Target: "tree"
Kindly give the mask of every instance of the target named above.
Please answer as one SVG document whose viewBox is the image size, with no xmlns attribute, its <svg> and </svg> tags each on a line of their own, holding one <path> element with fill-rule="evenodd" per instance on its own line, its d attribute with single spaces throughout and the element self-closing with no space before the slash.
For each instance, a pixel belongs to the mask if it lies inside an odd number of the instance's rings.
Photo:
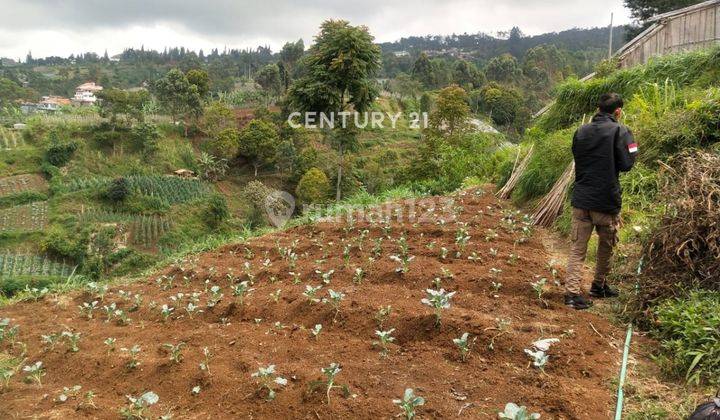
<svg viewBox="0 0 720 420">
<path fill-rule="evenodd" d="M 297 185 L 295 192 L 298 199 L 301 204 L 312 204 L 321 203 L 327 200 L 330 192 L 331 188 L 328 178 L 323 171 L 317 168 L 313 167 L 304 174 Z"/>
<path fill-rule="evenodd" d="M 519 66 L 516 58 L 509 54 L 503 54 L 492 59 L 485 68 L 485 73 L 488 79 L 494 81 L 512 83 L 517 81 L 522 76 L 522 72 Z"/>
<path fill-rule="evenodd" d="M 227 128 L 218 133 L 218 135 L 208 141 L 208 151 L 214 156 L 218 158 L 229 160 L 236 156 L 238 154 L 239 146 L 239 133 L 237 129 L 233 128 Z"/>
<path fill-rule="evenodd" d="M 220 132 L 228 128 L 234 128 L 236 125 L 236 120 L 235 115 L 232 109 L 223 103 L 218 101 L 214 101 L 207 106 L 204 111 L 201 127 L 205 134 L 212 138 L 216 138 Z"/>
<path fill-rule="evenodd" d="M 421 83 L 405 73 L 400 73 L 393 79 L 391 79 L 389 83 L 391 91 L 395 92 L 399 94 L 403 97 L 411 97 L 415 99 L 419 96 L 423 89 L 423 87 Z"/>
<path fill-rule="evenodd" d="M 239 154 L 250 162 L 254 169 L 254 176 L 257 177 L 258 170 L 261 166 L 272 164 L 275 158 L 279 142 L 279 136 L 274 126 L 268 122 L 258 119 L 254 119 L 243 128 L 239 136 Z"/>
<path fill-rule="evenodd" d="M 279 94 L 281 87 L 281 79 L 278 65 L 274 64 L 268 64 L 260 69 L 260 71 L 255 75 L 255 80 L 262 88 L 266 92 L 268 96 L 273 97 Z"/>
<path fill-rule="evenodd" d="M 472 63 L 462 60 L 458 60 L 453 69 L 453 82 L 467 90 L 471 90 L 475 88 L 478 88 L 485 83 L 485 75 Z"/>
<path fill-rule="evenodd" d="M 427 88 L 431 88 L 435 86 L 436 82 L 436 79 L 434 74 L 432 65 L 426 53 L 422 52 L 417 59 L 413 65 L 412 70 L 412 75 L 419 81 Z"/>
<path fill-rule="evenodd" d="M 507 125 L 514 122 L 522 106 L 522 98 L 519 92 L 512 88 L 506 87 L 492 83 L 483 88 L 481 91 L 480 107 L 482 111 L 490 116 L 495 124 L 502 125 Z"/>
<path fill-rule="evenodd" d="M 180 116 L 196 116 L 200 114 L 202 110 L 201 96 L 196 85 L 190 83 L 186 76 L 179 69 L 172 69 L 162 78 L 155 82 L 155 93 L 160 103 L 170 114 L 174 123 Z"/>
<path fill-rule="evenodd" d="M 146 90 L 130 91 L 113 88 L 98 91 L 96 95 L 99 100 L 99 115 L 105 118 L 109 118 L 114 130 L 121 116 L 124 117 L 125 124 L 130 125 L 133 120 L 140 122 L 144 121 L 144 107 L 150 100 L 150 95 Z"/>
<path fill-rule="evenodd" d="M 294 43 L 288 42 L 283 46 L 280 52 L 280 61 L 278 64 L 278 68 L 279 68 L 284 91 L 287 91 L 294 76 L 296 65 L 304 53 L 304 43 L 302 39 L 300 39 Z"/>
<path fill-rule="evenodd" d="M 150 156 L 156 153 L 158 149 L 158 143 L 161 137 L 161 135 L 155 124 L 149 123 L 140 123 L 132 127 L 131 132 L 131 139 L 136 149 L 141 151 L 146 156 Z"/>
<path fill-rule="evenodd" d="M 464 89 L 456 85 L 451 85 L 441 90 L 438 96 L 435 111 L 430 115 L 429 124 L 436 131 L 452 136 L 465 130 L 467 127 L 470 111 L 467 94 Z"/>
<path fill-rule="evenodd" d="M 192 69 L 187 72 L 186 76 L 189 83 L 197 87 L 198 93 L 201 98 L 206 98 L 210 91 L 210 79 L 208 74 L 206 71 L 198 69 Z"/>
<path fill-rule="evenodd" d="M 288 93 L 292 105 L 300 112 L 316 112 L 337 113 L 352 110 L 362 112 L 368 108 L 379 93 L 373 79 L 380 68 L 381 53 L 367 27 L 361 26 L 354 27 L 344 20 L 328 20 L 323 23 L 313 45 L 303 60 L 306 74 L 294 82 Z M 341 141 L 335 144 L 338 156 L 337 169 L 336 200 L 340 201 L 345 149 L 347 145 Z M 351 141 L 351 138 L 343 137 Z"/>
<path fill-rule="evenodd" d="M 223 177 L 226 173 L 228 169 L 227 159 L 217 159 L 213 156 L 205 152 L 202 152 L 198 161 L 198 173 L 200 178 L 209 181 L 215 181 Z"/>
</svg>

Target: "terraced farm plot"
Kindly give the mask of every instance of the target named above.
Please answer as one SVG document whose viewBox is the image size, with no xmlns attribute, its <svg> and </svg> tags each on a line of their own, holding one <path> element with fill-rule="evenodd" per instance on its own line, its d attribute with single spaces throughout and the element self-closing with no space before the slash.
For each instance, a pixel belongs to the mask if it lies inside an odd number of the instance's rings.
<svg viewBox="0 0 720 420">
<path fill-rule="evenodd" d="M 4 127 L 0 127 L 0 150 L 7 149 L 12 149 L 19 148 L 25 145 L 22 135 L 18 131 L 10 129 Z"/>
<path fill-rule="evenodd" d="M 80 217 L 81 222 L 118 223 L 125 225 L 129 233 L 129 244 L 140 246 L 147 248 L 154 247 L 159 239 L 170 229 L 172 225 L 169 219 L 165 217 L 156 215 L 138 215 L 105 211 L 90 210 L 82 214 Z"/>
<path fill-rule="evenodd" d="M 174 176 L 154 175 L 137 175 L 126 177 L 131 191 L 144 195 L 157 198 L 169 205 L 187 202 L 197 198 L 200 198 L 210 193 L 212 189 L 208 183 L 197 179 L 187 179 Z M 112 181 L 110 177 L 96 177 L 98 178 L 76 179 L 69 181 L 66 187 L 69 191 L 78 191 L 88 189 L 96 189 L 107 188 Z"/>
<path fill-rule="evenodd" d="M 5 251 L 4 253 L 0 252 L 0 278 L 6 277 L 25 276 L 67 277 L 73 272 L 74 266 L 65 263 L 52 260 L 45 256 L 30 254 L 18 254 Z"/>
<path fill-rule="evenodd" d="M 2 209 L 0 215 L 0 232 L 15 231 L 36 231 L 44 229 L 47 225 L 48 221 L 48 205 L 46 201 L 41 201 L 23 205 Z"/>
<path fill-rule="evenodd" d="M 12 194 L 20 193 L 26 191 L 41 191 L 47 189 L 47 183 L 41 175 L 37 174 L 23 174 L 14 176 L 0 178 L 0 197 Z"/>
</svg>

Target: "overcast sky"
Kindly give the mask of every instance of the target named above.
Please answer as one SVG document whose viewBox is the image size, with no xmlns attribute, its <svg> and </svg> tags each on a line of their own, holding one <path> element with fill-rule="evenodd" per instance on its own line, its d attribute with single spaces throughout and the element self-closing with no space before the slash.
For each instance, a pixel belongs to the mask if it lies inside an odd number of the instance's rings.
<svg viewBox="0 0 720 420">
<path fill-rule="evenodd" d="M 467 33 L 485 32 L 491 34 L 518 25 L 525 34 L 536 34 L 578 27 L 607 26 L 613 11 L 616 24 L 629 23 L 630 17 L 621 0 L 556 0 L 375 0 L 347 1 L 313 0 L 302 1 L 274 0 L 251 1 L 239 0 L 0 0 L 0 56 L 23 59 L 29 50 L 36 57 L 92 51 L 101 54 L 107 49 L 111 56 L 128 47 L 162 49 L 166 46 L 184 46 L 192 49 L 241 48 L 269 45 L 276 51 L 286 41 L 302 38 L 309 44 L 322 21 L 329 18 L 344 18 L 355 24 L 367 25 L 378 41 L 392 41 L 408 35 Z"/>
</svg>

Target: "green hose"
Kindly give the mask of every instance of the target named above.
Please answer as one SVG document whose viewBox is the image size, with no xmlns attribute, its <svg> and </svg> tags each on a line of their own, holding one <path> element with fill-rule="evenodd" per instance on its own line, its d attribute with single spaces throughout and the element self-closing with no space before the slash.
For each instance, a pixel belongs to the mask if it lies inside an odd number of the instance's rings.
<svg viewBox="0 0 720 420">
<path fill-rule="evenodd" d="M 633 329 L 632 322 L 628 326 L 624 349 L 620 374 L 618 386 L 617 401 L 616 409 L 615 414 L 615 420 L 620 420 L 622 417 L 623 402 L 624 398 L 624 393 L 623 389 L 625 381 L 627 370 L 627 365 Z"/>
<path fill-rule="evenodd" d="M 615 414 L 615 420 L 621 420 L 624 398 L 624 386 L 627 370 L 627 365 L 633 329 L 633 324 L 629 322 L 628 326 L 624 349 L 620 374 L 618 385 L 617 402 Z M 637 275 L 641 275 L 644 257 L 641 257 L 638 264 Z M 635 289 L 637 293 L 639 285 L 636 281 Z"/>
</svg>

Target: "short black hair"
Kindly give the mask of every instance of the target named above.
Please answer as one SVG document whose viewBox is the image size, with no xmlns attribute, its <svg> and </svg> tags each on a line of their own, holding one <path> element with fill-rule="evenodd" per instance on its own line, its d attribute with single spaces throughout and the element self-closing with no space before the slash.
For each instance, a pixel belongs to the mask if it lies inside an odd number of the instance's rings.
<svg viewBox="0 0 720 420">
<path fill-rule="evenodd" d="M 601 96 L 598 103 L 598 107 L 601 112 L 611 114 L 615 112 L 618 108 L 622 108 L 624 104 L 622 97 L 616 93 L 606 93 Z"/>
</svg>

